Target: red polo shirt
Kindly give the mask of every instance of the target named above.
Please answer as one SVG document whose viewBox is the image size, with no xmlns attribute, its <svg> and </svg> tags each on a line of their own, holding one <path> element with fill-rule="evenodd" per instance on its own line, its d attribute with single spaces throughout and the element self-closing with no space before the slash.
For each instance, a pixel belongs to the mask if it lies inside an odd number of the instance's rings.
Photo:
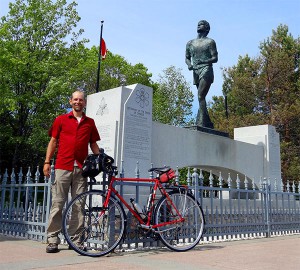
<svg viewBox="0 0 300 270">
<path fill-rule="evenodd" d="M 83 163 L 88 154 L 88 145 L 97 141 L 100 140 L 100 137 L 96 127 L 93 119 L 88 117 L 84 113 L 79 124 L 77 120 L 74 116 L 72 110 L 70 113 L 58 116 L 55 120 L 49 132 L 49 136 L 56 138 L 58 141 L 58 148 L 55 169 L 60 169 L 72 171 L 74 167 L 74 163 L 75 159 L 80 168 L 82 168 Z"/>
</svg>

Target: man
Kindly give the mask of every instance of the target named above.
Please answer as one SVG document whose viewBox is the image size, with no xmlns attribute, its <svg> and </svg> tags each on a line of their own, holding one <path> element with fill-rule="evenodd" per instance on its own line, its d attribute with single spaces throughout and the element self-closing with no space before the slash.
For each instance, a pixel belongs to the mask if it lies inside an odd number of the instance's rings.
<svg viewBox="0 0 300 270">
<path fill-rule="evenodd" d="M 94 154 L 99 154 L 99 148 L 96 142 L 100 139 L 94 120 L 86 116 L 83 111 L 86 104 L 86 100 L 83 92 L 79 91 L 75 91 L 72 96 L 69 102 L 72 108 L 70 113 L 58 116 L 55 120 L 49 132 L 51 138 L 47 148 L 46 157 L 43 169 L 44 175 L 50 177 L 50 162 L 57 148 L 57 154 L 55 168 L 55 180 L 52 186 L 52 204 L 49 217 L 49 221 L 47 231 L 47 237 L 48 245 L 46 249 L 46 253 L 54 253 L 58 252 L 58 245 L 60 242 L 58 235 L 61 231 L 62 217 L 62 211 L 68 195 L 69 189 L 71 186 L 71 194 L 72 198 L 81 193 L 87 190 L 87 179 L 81 175 L 83 163 L 88 154 L 88 144 Z M 74 226 L 74 232 L 79 229 L 82 224 L 83 220 L 78 220 Z"/>
<path fill-rule="evenodd" d="M 186 46 L 186 59 L 185 61 L 188 66 L 188 70 L 193 70 L 194 83 L 198 90 L 198 95 L 199 107 L 197 116 L 196 125 L 209 128 L 214 128 L 213 124 L 210 119 L 207 109 L 206 102 L 206 96 L 214 79 L 213 69 L 212 64 L 218 62 L 218 54 L 215 41 L 207 37 L 210 30 L 210 26 L 208 22 L 204 20 L 200 20 L 197 29 L 198 37 L 188 42 Z"/>
</svg>

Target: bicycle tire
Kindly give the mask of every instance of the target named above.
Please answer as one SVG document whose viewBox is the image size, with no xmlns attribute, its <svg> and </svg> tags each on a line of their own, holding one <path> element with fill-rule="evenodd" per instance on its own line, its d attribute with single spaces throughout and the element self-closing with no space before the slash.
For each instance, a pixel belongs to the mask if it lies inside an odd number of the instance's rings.
<svg viewBox="0 0 300 270">
<path fill-rule="evenodd" d="M 102 191 L 97 191 L 93 190 L 82 193 L 75 197 L 67 206 L 64 213 L 62 227 L 65 238 L 70 248 L 82 255 L 93 257 L 97 257 L 105 255 L 114 250 L 119 244 L 123 238 L 126 227 L 126 220 L 124 210 L 122 206 L 114 197 L 110 197 L 107 209 L 103 209 L 103 203 L 106 198 L 106 194 Z"/>
<path fill-rule="evenodd" d="M 184 219 L 185 221 L 157 227 L 156 232 L 165 246 L 174 251 L 187 251 L 195 247 L 199 242 L 203 233 L 205 222 L 202 208 L 196 199 L 188 192 L 184 190 L 180 191 L 175 190 L 168 193 L 168 194 Z M 170 207 L 170 203 L 165 195 L 163 196 L 157 204 L 154 215 L 155 217 L 155 225 L 160 224 L 164 222 L 171 221 L 179 218 L 173 207 Z"/>
</svg>

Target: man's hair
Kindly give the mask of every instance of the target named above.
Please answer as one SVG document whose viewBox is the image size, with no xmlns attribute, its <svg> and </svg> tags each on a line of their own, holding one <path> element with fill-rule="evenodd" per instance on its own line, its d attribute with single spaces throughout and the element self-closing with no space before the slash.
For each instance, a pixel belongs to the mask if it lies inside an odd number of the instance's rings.
<svg viewBox="0 0 300 270">
<path fill-rule="evenodd" d="M 85 92 L 80 89 L 78 89 L 71 94 L 71 98 L 70 99 L 74 98 L 73 97 L 74 92 L 75 93 L 79 93 L 83 94 L 83 95 L 85 102 L 87 98 Z"/>
</svg>

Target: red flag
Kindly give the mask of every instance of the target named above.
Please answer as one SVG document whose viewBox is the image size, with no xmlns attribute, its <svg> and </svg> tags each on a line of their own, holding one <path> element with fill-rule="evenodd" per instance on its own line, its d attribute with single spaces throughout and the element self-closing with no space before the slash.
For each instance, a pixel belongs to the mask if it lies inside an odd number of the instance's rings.
<svg viewBox="0 0 300 270">
<path fill-rule="evenodd" d="M 106 48 L 106 44 L 103 38 L 101 40 L 101 54 L 103 61 L 106 57 L 107 49 Z"/>
</svg>

